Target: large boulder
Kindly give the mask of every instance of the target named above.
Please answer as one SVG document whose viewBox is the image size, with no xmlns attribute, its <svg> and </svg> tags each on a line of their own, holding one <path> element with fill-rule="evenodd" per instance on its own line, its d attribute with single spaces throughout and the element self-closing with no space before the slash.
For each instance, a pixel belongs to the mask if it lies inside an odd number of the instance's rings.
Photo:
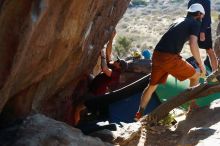
<svg viewBox="0 0 220 146">
<path fill-rule="evenodd" d="M 219 23 L 217 27 L 216 34 L 217 37 L 214 44 L 214 49 L 218 58 L 220 58 L 220 14 L 219 16 Z"/>
<path fill-rule="evenodd" d="M 219 59 L 220 57 L 220 36 L 218 36 L 215 41 L 214 48 L 216 54 Z"/>
<path fill-rule="evenodd" d="M 18 123 L 13 126 L 10 127 L 12 128 L 7 128 L 3 130 L 0 130 L 0 141 L 1 145 L 8 146 L 89 146 L 87 145 L 94 146 L 110 146 L 113 144 L 106 143 L 102 141 L 98 138 L 87 136 L 86 136 L 78 129 L 72 127 L 64 123 L 56 121 L 45 116 L 40 114 L 30 116 L 25 119 L 21 124 Z"/>
<path fill-rule="evenodd" d="M 32 110 L 43 113 L 51 117 L 61 120 L 65 120 L 66 118 L 64 113 L 68 113 L 72 110 L 66 110 L 65 106 L 73 103 L 71 96 L 79 97 L 83 92 L 86 82 L 87 76 L 92 70 L 96 63 L 100 51 L 108 40 L 112 32 L 128 6 L 130 0 L 106 0 L 102 1 L 98 0 L 32 0 L 18 0 L 8 1 L 2 0 L 0 4 L 0 56 L 1 60 L 0 65 L 0 108 L 1 118 L 7 122 L 17 118 L 23 118 Z"/>
</svg>

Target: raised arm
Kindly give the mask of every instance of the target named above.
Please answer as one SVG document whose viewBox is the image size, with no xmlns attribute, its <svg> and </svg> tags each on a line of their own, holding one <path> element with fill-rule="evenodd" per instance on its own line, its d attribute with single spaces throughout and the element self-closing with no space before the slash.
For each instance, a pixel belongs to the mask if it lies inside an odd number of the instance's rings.
<svg viewBox="0 0 220 146">
<path fill-rule="evenodd" d="M 106 60 L 106 54 L 103 48 L 101 51 L 101 64 L 102 72 L 103 72 L 109 77 L 111 77 L 112 73 L 112 70 L 109 68 L 108 68 Z"/>
<path fill-rule="evenodd" d="M 111 61 L 112 61 L 111 54 L 112 56 L 112 47 L 114 38 L 116 34 L 116 30 L 114 29 L 108 42 L 106 49 L 106 59 L 108 63 Z"/>
</svg>

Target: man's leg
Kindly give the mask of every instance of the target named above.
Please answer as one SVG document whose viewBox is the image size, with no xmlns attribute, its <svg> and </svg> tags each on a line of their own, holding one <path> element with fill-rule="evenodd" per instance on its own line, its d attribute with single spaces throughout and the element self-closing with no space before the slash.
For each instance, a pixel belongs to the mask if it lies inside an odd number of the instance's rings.
<svg viewBox="0 0 220 146">
<path fill-rule="evenodd" d="M 158 85 L 151 85 L 149 84 L 144 90 L 142 95 L 141 98 L 139 109 L 136 115 L 136 119 L 138 120 L 144 113 L 145 108 L 149 102 L 149 100 L 150 100 L 153 93 L 156 89 Z"/>
<path fill-rule="evenodd" d="M 191 87 L 195 86 L 199 84 L 199 81 L 200 73 L 196 72 L 193 76 L 189 78 L 190 82 L 190 87 Z M 190 107 L 189 105 L 188 111 L 192 111 L 193 109 L 197 109 L 198 107 L 198 106 L 195 101 L 196 100 L 192 100 L 190 103 Z"/>
<path fill-rule="evenodd" d="M 199 84 L 199 81 L 200 73 L 196 72 L 193 76 L 189 78 L 190 82 L 190 87 L 191 87 L 195 86 Z"/>
<path fill-rule="evenodd" d="M 191 87 L 195 86 L 199 84 L 199 79 L 200 73 L 195 70 L 193 66 L 183 59 L 178 59 L 176 60 L 175 61 L 175 66 L 176 64 L 177 68 L 171 68 L 171 70 L 169 71 L 171 75 L 172 75 L 181 81 L 184 80 L 189 79 L 190 81 L 190 87 Z M 196 107 L 195 101 L 191 101 L 193 102 L 190 102 L 190 109 L 198 107 L 197 105 Z"/>
<path fill-rule="evenodd" d="M 218 63 L 216 55 L 213 49 L 209 48 L 211 49 L 206 49 L 206 52 L 209 57 L 211 63 L 212 71 L 216 71 L 218 68 Z"/>
</svg>

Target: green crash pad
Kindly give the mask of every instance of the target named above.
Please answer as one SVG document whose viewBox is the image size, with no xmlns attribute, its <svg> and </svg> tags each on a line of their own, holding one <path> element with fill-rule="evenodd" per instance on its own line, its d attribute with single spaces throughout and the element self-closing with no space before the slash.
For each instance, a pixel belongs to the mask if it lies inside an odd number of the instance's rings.
<svg viewBox="0 0 220 146">
<path fill-rule="evenodd" d="M 156 92 L 156 93 L 158 96 L 160 101 L 163 102 L 167 101 L 168 100 L 172 97 L 177 95 L 185 90 L 189 87 L 189 80 L 181 81 L 177 80 L 177 79 L 170 75 L 169 74 L 166 84 L 160 84 L 157 89 Z M 195 100 L 197 105 L 200 107 L 209 106 L 211 102 L 215 100 L 220 98 L 220 92 L 218 93 L 208 95 L 210 96 L 202 97 L 200 98 Z M 187 109 L 189 105 L 188 103 L 181 105 L 182 108 Z"/>
</svg>

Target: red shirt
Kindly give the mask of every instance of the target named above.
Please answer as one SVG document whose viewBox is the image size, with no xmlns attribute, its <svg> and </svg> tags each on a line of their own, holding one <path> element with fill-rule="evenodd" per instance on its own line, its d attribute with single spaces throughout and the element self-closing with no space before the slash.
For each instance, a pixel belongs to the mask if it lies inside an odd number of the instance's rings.
<svg viewBox="0 0 220 146">
<path fill-rule="evenodd" d="M 104 95 L 107 91 L 108 93 L 108 87 L 110 86 L 114 86 L 118 84 L 120 77 L 121 72 L 122 71 L 113 69 L 112 72 L 111 77 L 109 77 L 104 73 L 102 72 L 97 75 L 94 79 L 91 84 L 90 89 L 93 94 L 97 96 L 100 95 Z"/>
</svg>

